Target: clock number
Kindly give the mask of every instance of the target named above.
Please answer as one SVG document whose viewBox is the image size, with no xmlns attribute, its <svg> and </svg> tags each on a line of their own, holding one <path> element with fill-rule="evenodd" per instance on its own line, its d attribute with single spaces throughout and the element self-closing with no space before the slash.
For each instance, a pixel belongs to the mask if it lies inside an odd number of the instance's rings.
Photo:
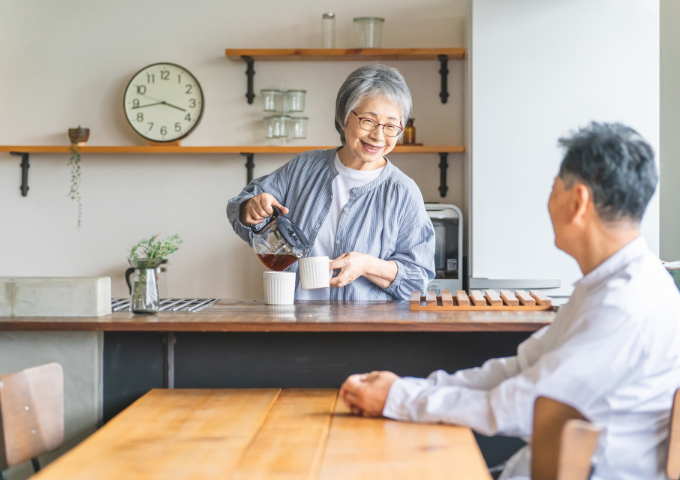
<svg viewBox="0 0 680 480">
<path fill-rule="evenodd" d="M 132 103 L 133 103 L 133 108 L 139 108 L 139 99 L 134 99 Z"/>
<path fill-rule="evenodd" d="M 143 113 L 141 112 L 140 111 L 137 115 L 137 121 L 142 122 L 143 120 Z"/>
<path fill-rule="evenodd" d="M 167 128 L 168 127 L 165 126 L 161 127 L 160 132 L 164 137 L 167 133 Z"/>
<path fill-rule="evenodd" d="M 190 106 L 191 108 L 195 108 L 196 106 L 196 99 L 192 99 L 194 98 L 190 99 Z"/>
<path fill-rule="evenodd" d="M 192 89 L 192 85 L 188 84 L 186 85 L 187 89 L 185 93 L 187 94 L 191 94 Z"/>
<path fill-rule="evenodd" d="M 170 72 L 167 70 L 162 70 L 161 73 L 161 79 L 164 80 L 169 80 Z"/>
<path fill-rule="evenodd" d="M 155 76 L 156 75 L 147 73 L 147 83 L 155 83 Z"/>
<path fill-rule="evenodd" d="M 142 85 L 136 85 L 137 90 L 137 94 L 142 94 L 142 95 L 146 93 L 146 86 Z"/>
<path fill-rule="evenodd" d="M 189 113 L 185 116 L 185 120 L 190 122 L 191 120 L 190 114 Z"/>
<path fill-rule="evenodd" d="M 175 125 L 175 130 L 176 132 L 180 132 L 182 129 L 180 123 L 181 122 L 176 122 Z"/>
<path fill-rule="evenodd" d="M 149 126 L 149 131 L 148 129 L 149 133 L 152 129 L 154 124 L 153 122 L 148 122 Z"/>
</svg>

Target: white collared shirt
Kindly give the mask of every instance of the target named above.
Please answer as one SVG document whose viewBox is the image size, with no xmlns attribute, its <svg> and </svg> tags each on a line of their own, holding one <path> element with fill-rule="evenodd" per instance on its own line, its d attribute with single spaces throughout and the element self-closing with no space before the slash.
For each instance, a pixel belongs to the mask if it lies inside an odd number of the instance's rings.
<svg viewBox="0 0 680 480">
<path fill-rule="evenodd" d="M 575 289 L 568 303 L 560 309 L 553 324 L 538 331 L 518 347 L 517 356 L 487 361 L 482 367 L 458 371 L 452 375 L 437 370 L 426 379 L 404 378 L 396 381 L 391 388 L 383 413 L 387 417 L 401 420 L 450 423 L 468 426 L 485 435 L 501 434 L 531 439 L 534 401 L 539 396 L 547 396 L 574 407 L 588 419 L 603 428 L 593 460 L 595 468 L 593 479 L 641 480 L 664 479 L 665 450 L 673 392 L 680 386 L 680 294 L 658 258 L 650 251 L 641 237 L 628 244 L 575 284 Z M 501 478 L 530 477 L 530 450 L 526 447 L 512 458 Z"/>
</svg>

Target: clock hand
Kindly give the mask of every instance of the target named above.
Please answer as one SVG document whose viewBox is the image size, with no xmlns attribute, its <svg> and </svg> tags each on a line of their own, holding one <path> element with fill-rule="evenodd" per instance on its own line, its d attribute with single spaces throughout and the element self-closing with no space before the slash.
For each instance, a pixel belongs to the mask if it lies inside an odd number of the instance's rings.
<svg viewBox="0 0 680 480">
<path fill-rule="evenodd" d="M 174 105 L 170 104 L 166 102 L 161 102 L 164 104 L 173 108 L 175 108 L 182 111 L 186 111 L 186 110 L 180 107 L 178 107 Z"/>
<path fill-rule="evenodd" d="M 164 103 L 163 101 L 158 99 L 145 94 L 142 94 L 142 95 L 155 101 L 160 103 Z"/>
<path fill-rule="evenodd" d="M 136 107 L 133 107 L 133 109 L 136 109 L 148 107 L 158 105 L 164 104 L 166 102 L 159 102 L 150 104 L 145 105 L 141 105 Z"/>
</svg>

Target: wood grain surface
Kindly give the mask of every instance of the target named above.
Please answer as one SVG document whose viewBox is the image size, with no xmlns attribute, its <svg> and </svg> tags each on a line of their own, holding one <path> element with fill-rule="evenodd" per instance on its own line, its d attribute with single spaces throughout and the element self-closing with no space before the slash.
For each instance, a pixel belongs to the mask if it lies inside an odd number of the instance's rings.
<svg viewBox="0 0 680 480">
<path fill-rule="evenodd" d="M 409 301 L 363 302 L 337 301 L 317 301 L 299 302 L 292 306 L 267 306 L 261 301 L 239 301 L 221 300 L 210 308 L 197 313 L 181 312 L 147 315 L 122 312 L 100 317 L 0 317 L 0 331 L 184 331 L 259 332 L 353 332 L 444 331 L 454 332 L 473 331 L 535 331 L 552 322 L 556 313 L 549 311 L 457 311 L 451 312 L 409 311 Z"/>
<path fill-rule="evenodd" d="M 463 427 L 406 423 L 385 419 L 367 419 L 351 415 L 340 399 L 336 405 L 336 409 L 319 477 L 320 480 L 345 480 L 440 479 L 491 480 L 490 475 L 470 429 Z"/>
<path fill-rule="evenodd" d="M 241 390 L 152 390 L 78 446 L 48 466 L 34 478 L 38 480 L 201 479 L 313 480 L 320 479 L 391 479 L 396 478 L 489 480 L 490 476 L 471 432 L 468 428 L 437 425 L 402 423 L 386 419 L 366 419 L 350 415 L 334 389 L 245 389 Z"/>
</svg>

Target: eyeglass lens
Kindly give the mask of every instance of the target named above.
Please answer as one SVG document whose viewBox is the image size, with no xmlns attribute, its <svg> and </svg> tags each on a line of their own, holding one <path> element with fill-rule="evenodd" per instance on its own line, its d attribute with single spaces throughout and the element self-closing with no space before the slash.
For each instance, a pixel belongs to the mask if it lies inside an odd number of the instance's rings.
<svg viewBox="0 0 680 480">
<path fill-rule="evenodd" d="M 378 123 L 371 120 L 371 119 L 364 118 L 360 120 L 360 127 L 367 131 L 374 131 L 379 127 Z M 395 137 L 401 133 L 401 129 L 399 127 L 392 125 L 383 125 L 383 131 L 386 136 Z"/>
</svg>

